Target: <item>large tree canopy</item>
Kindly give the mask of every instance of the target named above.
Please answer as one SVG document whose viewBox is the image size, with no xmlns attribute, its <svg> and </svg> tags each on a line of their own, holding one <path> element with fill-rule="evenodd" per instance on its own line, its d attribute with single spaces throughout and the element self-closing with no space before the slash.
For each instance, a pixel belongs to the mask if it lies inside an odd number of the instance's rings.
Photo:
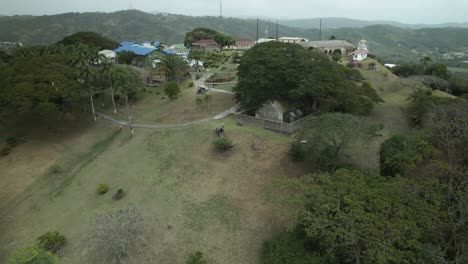
<svg viewBox="0 0 468 264">
<path fill-rule="evenodd" d="M 72 67 L 68 65 L 65 57 L 59 54 L 45 55 L 35 57 L 17 58 L 10 65 L 0 67 L 0 106 L 3 110 L 14 111 L 19 114 L 23 113 L 50 114 L 60 110 L 65 110 L 67 105 L 82 95 L 82 84 L 76 80 L 75 72 Z"/>
<path fill-rule="evenodd" d="M 100 49 L 108 49 L 112 50 L 118 48 L 119 44 L 112 40 L 104 37 L 94 32 L 77 32 L 77 33 L 70 35 L 66 37 L 62 40 L 57 43 L 59 44 L 68 45 L 72 45 L 83 44 L 92 47 L 96 47 Z"/>
<path fill-rule="evenodd" d="M 186 38 L 185 36 L 184 44 L 186 47 L 190 47 L 192 43 L 203 39 L 214 39 L 216 35 L 218 32 L 214 30 L 205 28 L 196 28 L 190 32 L 186 33 Z"/>
<path fill-rule="evenodd" d="M 361 114 L 368 114 L 375 104 L 382 101 L 369 85 L 359 85 L 347 78 L 348 74 L 344 67 L 332 61 L 323 54 L 307 50 L 296 44 L 276 42 L 268 42 L 256 46 L 244 54 L 239 69 L 239 82 L 234 90 L 239 101 L 249 107 L 258 108 L 265 103 L 276 100 L 288 101 L 311 112 L 315 110 L 320 102 L 327 102 L 333 110 Z"/>
</svg>

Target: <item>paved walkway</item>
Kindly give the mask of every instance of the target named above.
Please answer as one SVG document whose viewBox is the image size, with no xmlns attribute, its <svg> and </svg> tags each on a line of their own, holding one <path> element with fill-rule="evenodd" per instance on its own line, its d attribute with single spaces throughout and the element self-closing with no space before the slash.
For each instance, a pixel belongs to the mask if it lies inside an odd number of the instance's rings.
<svg viewBox="0 0 468 264">
<path fill-rule="evenodd" d="M 160 125 L 138 124 L 133 124 L 132 122 L 132 127 L 135 128 L 160 129 L 164 129 L 179 128 L 195 126 L 201 124 L 216 120 L 223 119 L 231 114 L 236 112 L 241 108 L 240 104 L 236 104 L 227 110 L 215 116 L 204 119 L 181 124 L 167 125 Z M 123 120 L 118 119 L 113 116 L 97 111 L 96 110 L 96 115 L 104 119 L 119 125 L 124 126 L 128 126 L 128 122 Z"/>
</svg>

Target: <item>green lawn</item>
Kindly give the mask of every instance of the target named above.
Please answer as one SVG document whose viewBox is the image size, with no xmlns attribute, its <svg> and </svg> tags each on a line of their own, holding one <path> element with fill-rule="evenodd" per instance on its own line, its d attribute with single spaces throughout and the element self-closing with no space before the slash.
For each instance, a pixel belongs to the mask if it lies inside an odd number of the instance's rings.
<svg viewBox="0 0 468 264">
<path fill-rule="evenodd" d="M 143 208 L 156 219 L 152 225 L 151 241 L 144 254 L 138 257 L 138 263 L 143 263 L 151 257 L 155 263 L 182 263 L 190 253 L 200 250 L 214 263 L 260 263 L 262 244 L 280 224 L 279 219 L 273 216 L 273 206 L 264 199 L 264 191 L 271 187 L 272 178 L 283 176 L 297 177 L 307 172 L 292 165 L 287 157 L 290 138 L 266 130 L 243 126 L 237 126 L 234 120 L 228 119 L 191 128 L 161 131 L 137 130 L 135 136 L 131 137 L 126 129 L 120 130 L 109 124 L 110 129 L 96 135 L 95 143 L 79 154 L 73 154 L 78 146 L 72 146 L 33 183 L 6 217 L 0 218 L 0 262 L 4 263 L 7 256 L 14 249 L 34 243 L 36 236 L 51 230 L 58 230 L 66 236 L 68 242 L 62 259 L 63 263 L 101 263 L 87 245 L 86 238 L 93 217 L 128 204 L 133 203 Z M 230 153 L 221 154 L 216 151 L 212 143 L 216 136 L 212 130 L 222 122 L 226 127 L 226 135 L 233 140 L 235 147 Z M 110 185 L 110 192 L 102 196 L 96 195 L 96 188 L 101 182 Z M 128 195 L 121 201 L 112 201 L 111 196 L 119 188 L 123 188 Z M 54 171 L 54 166 L 60 166 L 60 170 Z"/>
<path fill-rule="evenodd" d="M 224 90 L 228 91 L 232 91 L 233 89 L 236 85 L 237 84 L 231 83 L 230 84 L 226 84 L 216 85 L 216 87 L 215 88 Z"/>
<path fill-rule="evenodd" d="M 196 102 L 197 97 L 204 99 L 204 95 L 197 95 L 195 87 L 189 87 L 189 81 L 186 81 L 181 84 L 181 94 L 176 100 L 172 101 L 165 96 L 163 87 L 157 87 L 147 88 L 147 91 L 138 96 L 139 98 L 131 102 L 131 112 L 133 117 L 132 121 L 135 123 L 152 124 L 174 124 L 185 123 L 210 117 L 225 111 L 235 104 L 234 96 L 228 94 L 212 92 L 208 93 L 212 96 L 211 102 L 205 102 L 199 106 Z M 127 120 L 125 108 L 121 105 L 117 115 L 120 119 Z M 111 113 L 111 109 L 107 107 L 104 112 Z"/>
</svg>

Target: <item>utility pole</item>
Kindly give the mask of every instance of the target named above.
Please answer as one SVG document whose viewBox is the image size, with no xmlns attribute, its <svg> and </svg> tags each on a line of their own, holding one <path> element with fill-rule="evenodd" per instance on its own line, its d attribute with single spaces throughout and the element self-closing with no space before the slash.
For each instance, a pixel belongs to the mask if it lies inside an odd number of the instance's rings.
<svg viewBox="0 0 468 264">
<path fill-rule="evenodd" d="M 223 31 L 223 27 L 222 12 L 222 0 L 220 0 L 220 18 L 219 16 L 220 20 L 220 23 L 219 28 L 221 33 L 225 33 Z"/>
<path fill-rule="evenodd" d="M 319 40 L 321 40 L 322 32 L 322 19 L 320 19 L 320 25 L 319 36 Z"/>
<path fill-rule="evenodd" d="M 276 39 L 278 42 L 279 38 L 279 22 L 277 19 L 276 28 Z"/>
<path fill-rule="evenodd" d="M 257 31 L 256 35 L 257 39 L 257 43 L 258 43 L 259 37 L 259 20 L 257 17 Z"/>
</svg>

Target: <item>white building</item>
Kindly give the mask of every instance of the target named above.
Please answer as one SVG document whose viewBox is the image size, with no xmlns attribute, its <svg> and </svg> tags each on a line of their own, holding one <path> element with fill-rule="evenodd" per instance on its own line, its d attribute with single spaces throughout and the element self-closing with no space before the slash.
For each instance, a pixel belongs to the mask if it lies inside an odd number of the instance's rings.
<svg viewBox="0 0 468 264">
<path fill-rule="evenodd" d="M 281 42 L 288 43 L 298 43 L 307 42 L 308 40 L 308 39 L 296 37 L 283 37 L 279 38 L 280 43 Z"/>
<path fill-rule="evenodd" d="M 116 56 L 117 58 L 116 52 L 115 52 L 111 50 L 103 50 L 98 53 L 99 55 L 103 55 L 110 61 L 114 63 L 116 62 Z"/>
<path fill-rule="evenodd" d="M 266 38 L 260 38 L 255 42 L 258 44 L 267 42 L 276 41 L 276 39 Z"/>
<path fill-rule="evenodd" d="M 352 53 L 352 59 L 356 61 L 362 61 L 366 59 L 368 55 L 368 49 L 367 42 L 363 37 L 358 44 L 357 50 Z"/>
</svg>

